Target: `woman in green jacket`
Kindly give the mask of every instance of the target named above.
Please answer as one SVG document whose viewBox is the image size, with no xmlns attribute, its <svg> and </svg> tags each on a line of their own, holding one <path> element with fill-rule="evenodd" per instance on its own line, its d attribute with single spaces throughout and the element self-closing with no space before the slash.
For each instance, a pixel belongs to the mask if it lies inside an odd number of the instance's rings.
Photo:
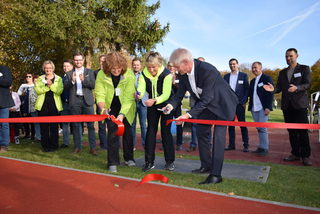
<svg viewBox="0 0 320 214">
<path fill-rule="evenodd" d="M 139 79 L 138 92 L 138 98 L 142 98 L 146 92 L 150 98 L 144 102 L 147 107 L 147 123 L 148 123 L 145 146 L 145 164 L 142 170 L 145 172 L 149 171 L 154 168 L 156 138 L 158 128 L 158 124 L 161 117 L 161 132 L 164 154 L 166 163 L 164 167 L 165 170 L 173 171 L 175 167 L 174 165 L 175 155 L 173 141 L 171 131 L 171 124 L 166 125 L 167 120 L 173 119 L 173 114 L 165 114 L 160 110 L 165 106 L 172 95 L 172 73 L 162 65 L 163 61 L 161 55 L 157 52 L 150 52 L 146 58 L 146 67 L 143 71 Z"/>
<path fill-rule="evenodd" d="M 124 123 L 125 129 L 123 137 L 123 152 L 125 164 L 129 166 L 135 166 L 133 151 L 133 141 L 131 127 L 134 117 L 136 109 L 135 99 L 133 95 L 135 91 L 135 78 L 132 72 L 127 72 L 127 60 L 118 52 L 113 52 L 106 55 L 106 61 L 104 62 L 103 69 L 97 75 L 95 86 L 96 101 L 101 114 L 107 114 L 114 115 L 116 118 Z M 111 172 L 117 172 L 117 167 L 120 163 L 118 138 L 116 135 L 117 128 L 116 124 L 109 120 L 106 120 L 108 129 L 107 149 L 108 169 Z"/>
<path fill-rule="evenodd" d="M 55 65 L 51 60 L 48 60 L 43 63 L 42 68 L 45 73 L 44 75 L 40 76 L 36 82 L 34 89 L 38 95 L 35 106 L 35 108 L 38 112 L 38 116 L 57 116 L 62 109 L 62 104 L 60 95 L 63 91 L 63 87 L 62 78 L 54 73 Z M 58 149 L 58 123 L 40 123 L 41 137 L 41 143 L 44 152 L 50 152 L 54 151 Z"/>
</svg>

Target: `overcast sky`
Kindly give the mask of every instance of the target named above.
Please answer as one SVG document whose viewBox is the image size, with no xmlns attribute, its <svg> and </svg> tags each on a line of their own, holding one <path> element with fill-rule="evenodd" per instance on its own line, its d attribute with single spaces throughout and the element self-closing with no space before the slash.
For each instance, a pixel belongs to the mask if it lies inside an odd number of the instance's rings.
<svg viewBox="0 0 320 214">
<path fill-rule="evenodd" d="M 157 11 L 155 16 L 163 25 L 168 22 L 170 23 L 170 31 L 164 39 L 163 44 L 159 44 L 156 49 L 167 59 L 175 48 L 183 47 L 189 49 L 195 58 L 201 56 L 220 70 L 229 70 L 228 64 L 229 58 L 237 58 L 240 64 L 245 63 L 251 63 L 254 61 L 261 61 L 264 68 L 282 68 L 287 66 L 284 58 L 285 50 L 292 47 L 297 48 L 299 52 L 298 62 L 302 64 L 313 65 L 320 57 L 320 0 L 241 0 L 243 1 L 219 0 L 160 0 L 161 6 Z M 149 4 L 156 0 L 148 0 Z"/>
</svg>

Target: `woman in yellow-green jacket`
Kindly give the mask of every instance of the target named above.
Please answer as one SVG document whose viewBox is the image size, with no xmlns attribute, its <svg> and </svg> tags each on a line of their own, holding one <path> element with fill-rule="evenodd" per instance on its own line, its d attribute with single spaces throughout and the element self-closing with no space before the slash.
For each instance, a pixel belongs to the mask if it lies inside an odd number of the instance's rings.
<svg viewBox="0 0 320 214">
<path fill-rule="evenodd" d="M 132 130 L 131 126 L 135 115 L 136 107 L 134 96 L 135 88 L 135 78 L 132 72 L 127 72 L 127 61 L 119 52 L 113 52 L 106 55 L 106 60 L 103 66 L 103 70 L 99 71 L 96 79 L 95 88 L 96 101 L 101 114 L 107 114 L 114 115 L 116 118 L 124 123 L 125 129 L 123 137 L 123 152 L 125 164 L 129 166 L 135 166 L 135 163 L 133 153 L 133 145 Z M 118 137 L 116 136 L 117 126 L 112 121 L 106 120 L 108 131 L 107 150 L 108 170 L 111 172 L 117 172 L 117 167 L 120 163 Z"/>
<path fill-rule="evenodd" d="M 45 74 L 39 77 L 35 84 L 34 88 L 38 96 L 36 101 L 35 108 L 38 112 L 38 116 L 57 116 L 62 109 L 62 104 L 60 95 L 63 91 L 63 87 L 62 78 L 54 73 L 55 66 L 53 62 L 48 60 L 43 63 L 42 68 Z M 44 152 L 50 152 L 54 151 L 58 149 L 58 123 L 40 123 L 41 137 L 41 143 Z"/>
<path fill-rule="evenodd" d="M 166 163 L 164 167 L 165 170 L 173 171 L 175 167 L 174 165 L 175 155 L 173 141 L 171 131 L 171 124 L 166 125 L 167 120 L 173 119 L 173 113 L 165 114 L 160 110 L 165 106 L 172 95 L 172 75 L 170 71 L 163 66 L 163 59 L 158 52 L 150 52 L 146 57 L 146 67 L 143 71 L 139 79 L 138 92 L 138 98 L 142 98 L 146 92 L 149 99 L 144 102 L 147 107 L 147 123 L 148 123 L 145 146 L 145 164 L 142 170 L 145 172 L 152 170 L 154 167 L 156 140 L 156 136 L 158 129 L 158 124 L 161 117 L 160 125 L 164 154 Z"/>
</svg>

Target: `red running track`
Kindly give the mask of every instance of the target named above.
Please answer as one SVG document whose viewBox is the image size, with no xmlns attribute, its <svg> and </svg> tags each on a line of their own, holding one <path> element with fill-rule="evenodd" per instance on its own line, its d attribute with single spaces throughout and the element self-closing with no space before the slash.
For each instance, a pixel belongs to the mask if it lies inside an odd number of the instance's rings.
<svg viewBox="0 0 320 214">
<path fill-rule="evenodd" d="M 0 158 L 0 214 L 13 213 L 43 213 L 50 214 L 75 213 L 79 214 L 84 213 L 164 213 L 186 214 L 191 213 L 247 213 L 281 213 L 296 214 L 320 213 L 313 210 L 278 205 L 256 201 L 241 199 L 230 196 L 225 196 L 204 192 L 179 188 L 174 186 L 153 184 L 150 183 L 139 185 L 137 181 L 101 174 L 97 174 L 30 163 L 15 160 Z"/>
</svg>

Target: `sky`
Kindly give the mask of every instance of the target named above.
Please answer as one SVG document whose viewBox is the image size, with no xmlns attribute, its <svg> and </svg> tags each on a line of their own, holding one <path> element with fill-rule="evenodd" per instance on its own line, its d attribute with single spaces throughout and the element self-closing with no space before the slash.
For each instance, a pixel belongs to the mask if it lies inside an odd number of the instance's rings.
<svg viewBox="0 0 320 214">
<path fill-rule="evenodd" d="M 285 52 L 288 48 L 296 48 L 299 53 L 298 63 L 312 66 L 320 57 L 320 0 L 243 0 L 239 1 L 231 0 L 160 0 L 160 7 L 152 18 L 159 20 L 161 25 L 170 24 L 170 31 L 163 40 L 163 43 L 159 43 L 156 47 L 156 51 L 160 52 L 162 56 L 168 59 L 172 51 L 177 48 L 186 48 L 190 50 L 194 58 L 201 56 L 216 67 L 221 71 L 229 70 L 228 61 L 232 58 L 237 58 L 240 64 L 247 64 L 251 66 L 251 62 L 258 61 L 262 62 L 264 68 L 268 68 L 273 69 L 286 67 Z M 155 0 L 148 0 L 148 5 L 157 1 Z"/>
</svg>

